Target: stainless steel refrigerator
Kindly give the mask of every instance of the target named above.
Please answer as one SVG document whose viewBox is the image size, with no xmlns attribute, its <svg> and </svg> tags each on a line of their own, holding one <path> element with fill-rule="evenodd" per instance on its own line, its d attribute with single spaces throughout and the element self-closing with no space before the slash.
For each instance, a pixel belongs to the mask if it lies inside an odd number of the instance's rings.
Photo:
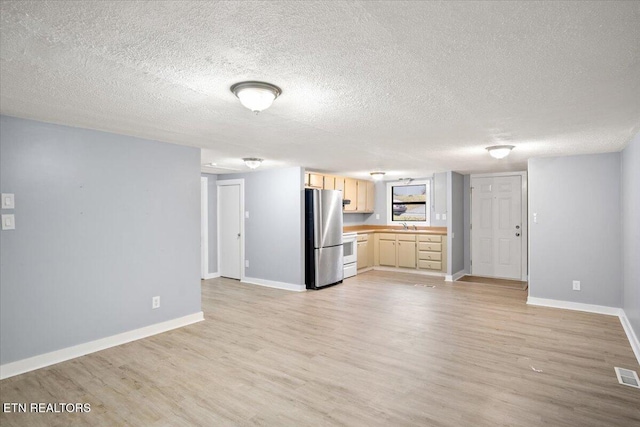
<svg viewBox="0 0 640 427">
<path fill-rule="evenodd" d="M 316 289 L 343 282 L 343 223 L 342 192 L 334 190 L 305 189 L 305 281 L 307 289 Z"/>
</svg>

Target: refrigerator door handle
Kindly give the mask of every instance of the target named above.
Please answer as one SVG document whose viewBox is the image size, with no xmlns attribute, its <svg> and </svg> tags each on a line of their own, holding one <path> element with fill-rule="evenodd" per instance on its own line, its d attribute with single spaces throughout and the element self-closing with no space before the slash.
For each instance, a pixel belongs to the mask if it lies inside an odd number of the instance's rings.
<svg viewBox="0 0 640 427">
<path fill-rule="evenodd" d="M 322 247 L 323 219 L 322 216 L 322 202 L 321 191 L 313 191 L 313 201 L 314 233 L 314 247 L 318 248 Z"/>
</svg>

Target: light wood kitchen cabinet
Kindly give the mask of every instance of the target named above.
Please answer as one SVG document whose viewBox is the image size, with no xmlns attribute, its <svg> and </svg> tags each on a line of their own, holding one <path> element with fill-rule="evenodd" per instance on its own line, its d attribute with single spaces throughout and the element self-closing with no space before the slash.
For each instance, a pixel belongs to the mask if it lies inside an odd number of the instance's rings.
<svg viewBox="0 0 640 427">
<path fill-rule="evenodd" d="M 368 249 L 368 241 L 358 241 L 357 244 L 357 269 L 359 270 L 368 267 L 367 257 Z"/>
<path fill-rule="evenodd" d="M 357 196 L 356 211 L 361 212 L 366 211 L 367 191 L 367 181 L 357 180 Z"/>
<path fill-rule="evenodd" d="M 363 234 L 358 234 L 357 239 L 358 248 L 357 259 L 357 267 L 359 270 L 361 269 L 373 267 L 374 263 L 374 252 L 373 250 L 374 242 L 370 234 L 367 233 Z"/>
<path fill-rule="evenodd" d="M 308 185 L 309 187 L 314 188 L 323 189 L 324 187 L 324 176 L 320 174 L 313 173 L 309 173 L 309 178 Z"/>
<path fill-rule="evenodd" d="M 335 178 L 332 176 L 325 175 L 324 178 L 324 187 L 322 187 L 326 190 L 335 190 Z"/>
<path fill-rule="evenodd" d="M 375 186 L 372 181 L 321 174 L 316 172 L 305 172 L 305 180 L 304 184 L 305 188 L 314 188 L 330 190 L 338 190 L 343 192 L 343 199 L 350 200 L 350 204 L 343 207 L 344 213 L 370 213 L 374 212 L 375 204 Z"/>
<path fill-rule="evenodd" d="M 365 181 L 366 183 L 366 196 L 365 211 L 369 212 L 373 212 L 375 207 L 375 187 L 374 182 L 370 181 Z"/>
<path fill-rule="evenodd" d="M 396 267 L 397 257 L 395 235 L 389 235 L 394 236 L 394 240 L 379 239 L 379 265 L 383 266 Z"/>
<path fill-rule="evenodd" d="M 344 206 L 344 211 L 357 211 L 357 180 L 350 178 L 345 178 L 344 191 L 343 199 L 350 200 L 350 204 Z"/>
<path fill-rule="evenodd" d="M 442 272 L 446 271 L 447 264 L 446 253 L 446 236 L 438 235 L 417 235 L 417 257 L 418 255 L 417 265 L 418 269 L 438 271 Z"/>
<path fill-rule="evenodd" d="M 416 236 L 414 235 L 399 234 L 397 237 L 397 266 L 404 268 L 416 268 Z"/>
</svg>

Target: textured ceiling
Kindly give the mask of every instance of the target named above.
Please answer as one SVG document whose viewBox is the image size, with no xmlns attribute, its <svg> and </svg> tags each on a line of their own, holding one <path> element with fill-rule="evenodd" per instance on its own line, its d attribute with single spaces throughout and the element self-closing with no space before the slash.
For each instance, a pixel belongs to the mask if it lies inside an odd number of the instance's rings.
<svg viewBox="0 0 640 427">
<path fill-rule="evenodd" d="M 529 157 L 619 151 L 640 127 L 640 2 L 416 2 L 328 1 L 267 2 L 1 1 L 0 111 L 4 114 L 202 147 L 202 161 L 245 170 L 240 157 L 264 157 L 264 167 L 298 165 L 313 169 L 362 176 L 373 170 L 386 170 L 389 176 L 424 176 L 441 171 L 481 172 L 525 169 Z M 280 86 L 284 91 L 271 108 L 256 116 L 242 106 L 228 88 L 241 80 L 264 80 Z M 489 157 L 483 147 L 504 142 L 517 146 L 510 157 L 499 161 Z"/>
</svg>

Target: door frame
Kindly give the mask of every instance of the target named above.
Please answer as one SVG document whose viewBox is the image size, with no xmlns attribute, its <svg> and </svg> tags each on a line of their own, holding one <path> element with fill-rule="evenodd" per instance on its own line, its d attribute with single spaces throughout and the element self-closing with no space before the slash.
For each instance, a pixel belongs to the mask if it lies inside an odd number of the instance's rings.
<svg viewBox="0 0 640 427">
<path fill-rule="evenodd" d="M 528 194 L 527 171 L 515 171 L 513 172 L 488 173 L 470 174 L 469 202 L 470 212 L 470 241 L 468 242 L 471 259 L 471 270 L 470 274 L 473 275 L 473 268 L 472 264 L 473 256 L 472 248 L 473 232 L 472 224 L 473 220 L 472 186 L 474 178 L 517 176 L 521 176 L 521 219 L 522 229 L 521 252 L 521 281 L 528 281 L 528 249 L 529 245 L 528 238 L 528 232 L 529 228 L 528 219 Z"/>
<path fill-rule="evenodd" d="M 205 280 L 210 278 L 209 275 L 209 243 L 208 220 L 209 216 L 208 201 L 208 177 L 201 177 L 201 251 L 201 279 Z"/>
<path fill-rule="evenodd" d="M 218 271 L 221 272 L 221 250 L 222 252 L 220 237 L 221 239 L 220 226 L 220 211 L 221 207 L 220 200 L 220 187 L 223 186 L 239 185 L 240 194 L 239 198 L 240 230 L 241 235 L 240 244 L 240 281 L 245 282 L 245 202 L 244 179 L 232 179 L 228 180 L 216 180 L 217 188 L 217 249 L 218 247 L 217 253 Z"/>
</svg>

